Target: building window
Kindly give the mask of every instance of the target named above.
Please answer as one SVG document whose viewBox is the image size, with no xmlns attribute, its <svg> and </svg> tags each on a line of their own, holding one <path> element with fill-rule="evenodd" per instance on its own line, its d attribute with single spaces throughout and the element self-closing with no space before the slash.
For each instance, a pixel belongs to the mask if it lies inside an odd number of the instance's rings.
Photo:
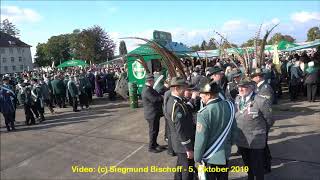
<svg viewBox="0 0 320 180">
<path fill-rule="evenodd" d="M 18 54 L 21 54 L 22 48 L 18 47 L 17 50 Z"/>
<path fill-rule="evenodd" d="M 22 60 L 22 57 L 19 57 L 19 62 L 23 61 Z"/>
<path fill-rule="evenodd" d="M 5 48 L 0 48 L 0 54 L 5 54 Z"/>
<path fill-rule="evenodd" d="M 10 55 L 11 54 L 13 54 L 13 48 L 9 48 Z"/>
<path fill-rule="evenodd" d="M 6 58 L 2 58 L 2 62 L 5 63 L 6 63 L 7 59 L 6 61 Z"/>
<path fill-rule="evenodd" d="M 16 70 L 16 66 L 12 66 L 12 70 L 15 71 Z"/>
<path fill-rule="evenodd" d="M 14 57 L 11 57 L 11 62 L 14 62 Z"/>
<path fill-rule="evenodd" d="M 23 54 L 25 51 L 23 47 L 22 52 Z"/>
<path fill-rule="evenodd" d="M 4 66 L 4 71 L 7 72 L 8 71 L 8 67 L 6 66 Z"/>
<path fill-rule="evenodd" d="M 22 65 L 20 65 L 20 70 L 23 70 L 24 66 Z"/>
</svg>

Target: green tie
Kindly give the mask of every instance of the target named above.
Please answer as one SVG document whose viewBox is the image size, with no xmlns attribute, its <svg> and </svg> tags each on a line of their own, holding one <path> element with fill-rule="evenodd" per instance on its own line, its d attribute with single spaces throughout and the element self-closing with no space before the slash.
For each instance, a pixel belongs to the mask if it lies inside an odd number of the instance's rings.
<svg viewBox="0 0 320 180">
<path fill-rule="evenodd" d="M 239 106 L 240 110 L 243 110 L 245 106 L 245 101 L 244 100 L 240 100 Z"/>
</svg>

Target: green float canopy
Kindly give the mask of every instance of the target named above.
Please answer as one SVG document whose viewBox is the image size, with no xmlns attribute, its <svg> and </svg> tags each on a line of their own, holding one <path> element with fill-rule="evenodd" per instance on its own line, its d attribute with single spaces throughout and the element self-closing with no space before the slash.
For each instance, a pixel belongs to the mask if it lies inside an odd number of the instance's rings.
<svg viewBox="0 0 320 180">
<path fill-rule="evenodd" d="M 295 47 L 299 46 L 298 45 L 284 40 L 283 40 L 279 42 L 278 45 L 278 50 L 285 50 Z"/>
<path fill-rule="evenodd" d="M 57 66 L 59 68 L 71 67 L 78 66 L 85 67 L 83 66 L 88 66 L 87 62 L 86 64 L 85 61 L 81 60 L 67 60 L 67 61 Z"/>
</svg>

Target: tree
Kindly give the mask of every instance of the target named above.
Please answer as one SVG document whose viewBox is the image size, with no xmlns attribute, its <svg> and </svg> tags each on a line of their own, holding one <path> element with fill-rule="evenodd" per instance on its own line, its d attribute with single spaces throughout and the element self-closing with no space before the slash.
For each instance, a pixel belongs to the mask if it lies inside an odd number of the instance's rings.
<svg viewBox="0 0 320 180">
<path fill-rule="evenodd" d="M 241 47 L 254 47 L 255 43 L 255 38 L 252 38 L 246 41 L 246 42 L 241 45 Z M 257 46 L 261 45 L 262 39 L 258 39 L 257 42 Z"/>
<path fill-rule="evenodd" d="M 268 42 L 267 44 L 272 45 L 273 45 L 280 42 L 280 41 L 284 40 L 290 42 L 294 42 L 295 40 L 292 36 L 288 35 L 283 35 L 280 33 L 275 33 Z"/>
<path fill-rule="evenodd" d="M 73 29 L 73 33 L 67 35 L 68 40 L 70 45 L 70 56 L 75 59 L 80 59 L 80 35 L 81 31 L 79 29 L 75 29 L 74 31 Z"/>
<path fill-rule="evenodd" d="M 232 43 L 230 44 L 225 41 L 222 43 L 222 46 L 224 49 L 236 47 L 235 48 L 239 47 L 237 45 Z"/>
<path fill-rule="evenodd" d="M 199 45 L 195 45 L 190 47 L 193 51 L 200 51 L 201 49 Z"/>
<path fill-rule="evenodd" d="M 284 34 L 283 39 L 289 42 L 293 42 L 291 43 L 295 42 L 295 40 L 292 36 L 288 35 L 285 35 Z"/>
<path fill-rule="evenodd" d="M 126 45 L 124 41 L 121 41 L 120 44 L 119 49 L 119 53 L 121 56 L 127 54 L 127 50 Z"/>
<path fill-rule="evenodd" d="M 36 45 L 35 63 L 39 66 L 48 66 L 52 64 L 49 64 L 53 62 L 50 62 L 50 58 L 48 58 L 48 53 L 46 45 L 46 43 L 38 43 L 37 47 Z"/>
<path fill-rule="evenodd" d="M 208 43 L 207 49 L 214 50 L 212 49 L 217 49 L 217 46 L 216 46 L 214 38 L 211 38 Z"/>
<path fill-rule="evenodd" d="M 316 39 L 320 39 L 320 31 L 319 27 L 313 27 L 309 29 L 307 35 L 307 41 L 314 41 Z"/>
<path fill-rule="evenodd" d="M 94 63 L 99 63 L 105 61 L 105 60 L 113 58 L 114 54 L 115 44 L 106 32 L 99 26 L 93 26 L 93 27 L 86 29 L 85 29 L 79 34 L 80 44 L 80 56 L 82 59 L 91 61 Z"/>
<path fill-rule="evenodd" d="M 20 30 L 17 28 L 16 27 L 13 23 L 12 23 L 8 21 L 10 20 L 6 19 L 1 23 L 0 24 L 0 31 L 4 33 L 8 34 L 14 37 L 19 38 L 20 34 Z"/>
<path fill-rule="evenodd" d="M 207 43 L 204 39 L 203 42 L 201 44 L 200 49 L 203 50 L 207 50 Z"/>
<path fill-rule="evenodd" d="M 67 34 L 61 34 L 63 35 L 53 36 L 51 37 L 46 44 L 47 51 L 46 49 L 47 57 L 50 59 L 55 61 L 55 65 L 57 65 L 64 62 L 64 60 L 67 60 L 71 58 L 70 49 L 69 35 Z"/>
</svg>

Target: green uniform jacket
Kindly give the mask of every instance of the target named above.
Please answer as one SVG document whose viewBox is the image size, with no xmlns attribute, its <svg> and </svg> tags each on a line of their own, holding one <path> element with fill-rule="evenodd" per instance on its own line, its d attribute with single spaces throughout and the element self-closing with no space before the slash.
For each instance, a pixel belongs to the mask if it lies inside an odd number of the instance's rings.
<svg viewBox="0 0 320 180">
<path fill-rule="evenodd" d="M 214 99 L 216 100 L 209 101 L 207 105 L 198 112 L 197 117 L 197 127 L 195 140 L 194 153 L 194 158 L 195 162 L 201 162 L 202 159 L 205 153 L 219 137 L 227 126 L 230 120 L 231 110 L 227 101 L 219 99 Z M 226 161 L 229 157 L 231 153 L 231 148 L 233 141 L 234 137 L 234 133 L 236 129 L 236 124 L 235 120 L 234 120 L 231 128 L 225 140 L 217 151 L 206 163 L 213 164 L 225 165 Z"/>
<path fill-rule="evenodd" d="M 56 79 L 51 82 L 52 86 L 52 90 L 54 95 L 60 95 L 65 94 L 65 88 L 64 84 L 62 80 L 58 80 Z"/>
<path fill-rule="evenodd" d="M 76 86 L 75 82 L 71 81 L 69 81 L 67 85 L 69 93 L 70 93 L 71 97 L 75 97 L 79 95 L 79 91 L 77 86 Z"/>
</svg>

